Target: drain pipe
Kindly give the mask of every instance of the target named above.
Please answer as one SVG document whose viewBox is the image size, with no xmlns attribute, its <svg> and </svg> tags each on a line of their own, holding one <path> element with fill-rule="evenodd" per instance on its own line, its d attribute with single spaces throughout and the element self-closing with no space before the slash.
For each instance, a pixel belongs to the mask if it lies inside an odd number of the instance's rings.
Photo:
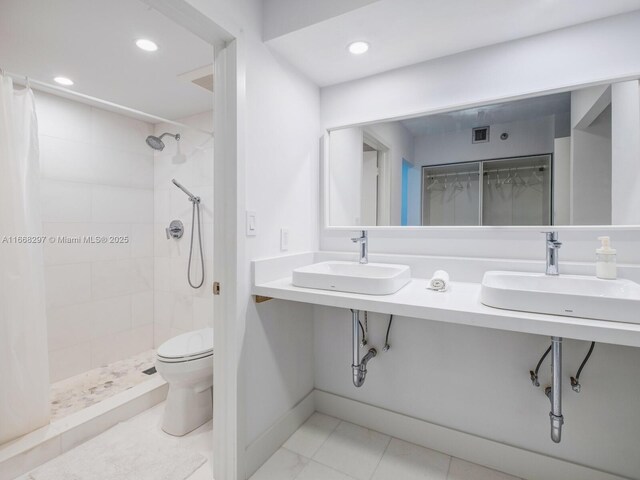
<svg viewBox="0 0 640 480">
<path fill-rule="evenodd" d="M 352 355 L 353 361 L 352 365 L 353 381 L 354 386 L 359 388 L 364 384 L 366 377 L 367 371 L 366 367 L 368 362 L 377 355 L 377 351 L 373 348 L 369 349 L 366 355 L 360 361 L 360 311 L 351 309 L 352 319 Z"/>
<path fill-rule="evenodd" d="M 552 365 L 552 386 L 545 389 L 545 392 L 551 403 L 550 419 L 551 427 L 551 439 L 556 443 L 560 443 L 561 439 L 561 432 L 564 419 L 562 413 L 562 347 L 562 337 L 551 337 L 552 345 L 551 353 L 552 357 L 551 361 Z"/>
</svg>

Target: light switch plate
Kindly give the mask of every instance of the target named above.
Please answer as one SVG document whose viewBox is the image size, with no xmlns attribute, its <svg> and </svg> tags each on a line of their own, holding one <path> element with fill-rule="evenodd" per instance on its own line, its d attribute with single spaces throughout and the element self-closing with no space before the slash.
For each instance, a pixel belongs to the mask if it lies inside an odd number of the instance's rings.
<svg viewBox="0 0 640 480">
<path fill-rule="evenodd" d="M 288 251 L 289 247 L 289 229 L 287 228 L 281 228 L 281 237 L 280 241 L 281 245 L 280 244 L 281 251 Z"/>
<path fill-rule="evenodd" d="M 257 215 L 255 211 L 246 211 L 246 236 L 257 236 Z"/>
</svg>

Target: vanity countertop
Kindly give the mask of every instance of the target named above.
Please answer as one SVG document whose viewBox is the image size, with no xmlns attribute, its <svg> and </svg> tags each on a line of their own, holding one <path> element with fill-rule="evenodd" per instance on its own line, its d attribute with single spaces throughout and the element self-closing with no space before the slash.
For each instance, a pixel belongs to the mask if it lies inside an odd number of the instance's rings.
<svg viewBox="0 0 640 480">
<path fill-rule="evenodd" d="M 445 292 L 435 292 L 427 289 L 428 279 L 414 279 L 402 289 L 392 295 L 365 295 L 296 287 L 292 283 L 291 276 L 279 279 L 254 285 L 252 293 L 256 295 L 278 299 L 312 304 L 403 316 L 450 323 L 518 332 L 638 347 L 640 347 L 640 324 L 606 321 L 496 309 L 483 305 L 480 301 L 481 284 L 477 283 L 451 282 L 449 289 Z"/>
</svg>

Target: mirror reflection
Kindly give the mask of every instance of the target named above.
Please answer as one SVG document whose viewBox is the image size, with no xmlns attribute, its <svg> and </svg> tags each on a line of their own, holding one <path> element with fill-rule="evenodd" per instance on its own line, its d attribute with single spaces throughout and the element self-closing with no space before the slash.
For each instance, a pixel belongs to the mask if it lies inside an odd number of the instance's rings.
<svg viewBox="0 0 640 480">
<path fill-rule="evenodd" d="M 381 123 L 331 130 L 329 140 L 329 181 L 328 186 L 329 226 L 519 226 L 640 224 L 638 204 L 640 197 L 640 90 L 638 81 L 634 80 L 455 111 Z"/>
</svg>

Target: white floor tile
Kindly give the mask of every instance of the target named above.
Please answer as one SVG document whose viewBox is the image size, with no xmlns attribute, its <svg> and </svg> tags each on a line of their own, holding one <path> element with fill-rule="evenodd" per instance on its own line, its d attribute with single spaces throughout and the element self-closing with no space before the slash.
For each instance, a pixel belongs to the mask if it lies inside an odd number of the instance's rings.
<svg viewBox="0 0 640 480">
<path fill-rule="evenodd" d="M 389 436 L 349 423 L 341 422 L 312 459 L 360 480 L 369 480 L 374 472 L 390 440 Z"/>
<path fill-rule="evenodd" d="M 450 461 L 450 457 L 442 453 L 393 438 L 387 448 L 371 480 L 446 480 Z"/>
<path fill-rule="evenodd" d="M 294 480 L 309 462 L 308 459 L 288 450 L 281 448 L 252 476 L 250 480 Z"/>
<path fill-rule="evenodd" d="M 202 465 L 199 469 L 190 476 L 189 476 L 187 480 L 213 480 L 213 472 L 211 466 L 207 463 Z"/>
<path fill-rule="evenodd" d="M 284 443 L 283 447 L 311 459 L 326 440 L 339 424 L 341 420 L 316 412 Z"/>
<path fill-rule="evenodd" d="M 469 462 L 456 458 L 452 458 L 447 480 L 518 480 L 516 477 Z"/>
<path fill-rule="evenodd" d="M 302 471 L 295 480 L 354 480 L 352 477 L 314 461 L 311 461 Z"/>
</svg>

